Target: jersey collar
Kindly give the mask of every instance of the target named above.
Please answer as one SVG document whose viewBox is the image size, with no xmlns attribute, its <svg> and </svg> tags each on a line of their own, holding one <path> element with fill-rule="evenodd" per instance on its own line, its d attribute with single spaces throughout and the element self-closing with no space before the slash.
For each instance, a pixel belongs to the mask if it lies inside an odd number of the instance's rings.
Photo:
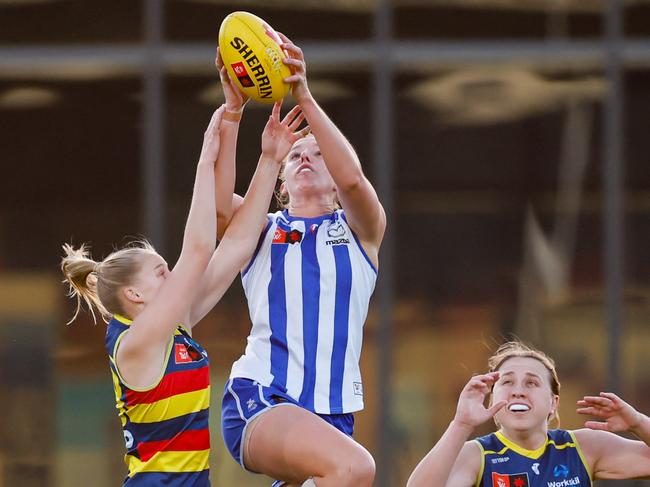
<svg viewBox="0 0 650 487">
<path fill-rule="evenodd" d="M 518 445 L 504 436 L 499 430 L 495 434 L 498 439 L 507 447 L 511 450 L 523 456 L 533 459 L 537 459 L 541 457 L 544 453 L 549 442 L 548 437 L 542 446 L 537 449 L 533 450 L 529 450 L 522 447 Z"/>
<path fill-rule="evenodd" d="M 115 319 L 119 322 L 123 324 L 129 326 L 132 322 L 133 321 L 123 316 L 118 314 L 114 314 L 113 317 Z"/>
</svg>

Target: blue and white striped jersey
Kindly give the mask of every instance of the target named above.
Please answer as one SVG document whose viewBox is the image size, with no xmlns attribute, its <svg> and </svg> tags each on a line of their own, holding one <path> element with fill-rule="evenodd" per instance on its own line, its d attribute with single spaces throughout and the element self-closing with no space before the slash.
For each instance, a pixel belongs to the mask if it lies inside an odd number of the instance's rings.
<svg viewBox="0 0 650 487">
<path fill-rule="evenodd" d="M 367 316 L 369 301 L 375 285 L 377 272 L 348 225 L 342 210 L 314 218 L 292 217 L 286 210 L 269 215 L 269 221 L 249 265 L 242 273 L 242 281 L 248 302 L 252 328 L 244 355 L 232 367 L 231 378 L 242 377 L 255 380 L 265 386 L 273 386 L 286 393 L 307 409 L 322 414 L 348 413 L 363 409 L 363 389 L 359 366 L 364 322 Z"/>
</svg>

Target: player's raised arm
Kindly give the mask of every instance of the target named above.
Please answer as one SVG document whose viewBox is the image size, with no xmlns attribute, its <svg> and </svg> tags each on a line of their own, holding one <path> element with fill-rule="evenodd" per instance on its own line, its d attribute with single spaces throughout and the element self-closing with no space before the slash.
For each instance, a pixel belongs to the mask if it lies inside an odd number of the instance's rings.
<svg viewBox="0 0 650 487">
<path fill-rule="evenodd" d="M 599 396 L 586 396 L 578 402 L 577 413 L 597 418 L 585 423 L 586 429 L 576 430 L 575 434 L 581 444 L 582 448 L 592 467 L 593 477 L 599 479 L 615 479 L 650 478 L 650 418 L 638 411 L 615 394 L 603 391 Z M 631 432 L 640 440 L 635 440 L 624 438 L 614 433 Z"/>
<path fill-rule="evenodd" d="M 465 386 L 460 395 L 455 416 L 443 435 L 433 448 L 422 460 L 415 469 L 408 480 L 407 487 L 428 487 L 432 486 L 465 487 L 470 487 L 474 485 L 479 471 L 481 458 L 479 447 L 475 442 L 468 442 L 474 429 L 493 417 L 496 412 L 504 406 L 505 401 L 501 401 L 488 408 L 484 406 L 485 399 L 489 394 L 492 386 L 499 376 L 498 371 L 486 374 L 474 376 Z"/>
<path fill-rule="evenodd" d="M 176 328 L 188 318 L 191 304 L 198 290 L 197 282 L 203 274 L 216 245 L 214 168 L 220 144 L 219 127 L 224 110 L 222 106 L 215 112 L 205 133 L 203 145 L 197 168 L 193 195 L 185 229 L 181 254 L 173 270 L 164 276 L 164 282 L 153 296 L 148 295 L 148 282 L 137 282 L 124 289 L 127 308 L 132 309 L 130 314 L 133 320 L 128 332 L 121 341 L 115 359 L 125 380 L 134 386 L 148 387 L 158 378 L 165 358 L 166 349 Z"/>
<path fill-rule="evenodd" d="M 222 238 L 231 220 L 234 213 L 241 204 L 242 198 L 234 193 L 236 174 L 236 148 L 240 123 L 248 97 L 239 90 L 232 81 L 222 60 L 219 48 L 218 48 L 215 63 L 218 70 L 225 99 L 225 108 L 222 119 L 221 128 L 221 144 L 215 169 L 215 175 L 217 226 L 218 239 Z"/>
<path fill-rule="evenodd" d="M 260 229 L 264 227 L 268 208 L 282 162 L 293 143 L 306 133 L 305 129 L 298 130 L 304 118 L 298 105 L 289 111 L 281 122 L 280 117 L 281 101 L 276 103 L 262 135 L 262 153 L 242 205 L 235 214 L 223 238 L 213 256 L 201 280 L 200 291 L 194 302 L 189 322 L 191 326 L 199 321 L 218 301 L 231 284 L 239 271 L 251 257 L 260 237 Z"/>
<path fill-rule="evenodd" d="M 386 223 L 385 214 L 374 189 L 364 174 L 355 150 L 346 138 L 315 100 L 308 88 L 305 59 L 302 50 L 281 33 L 279 34 L 284 42 L 280 45 L 290 54 L 284 61 L 292 68 L 293 74 L 285 80 L 292 84 L 292 94 L 301 107 L 317 141 L 328 169 L 335 183 L 338 197 L 351 227 L 358 236 L 368 253 L 375 256 L 382 241 Z"/>
</svg>

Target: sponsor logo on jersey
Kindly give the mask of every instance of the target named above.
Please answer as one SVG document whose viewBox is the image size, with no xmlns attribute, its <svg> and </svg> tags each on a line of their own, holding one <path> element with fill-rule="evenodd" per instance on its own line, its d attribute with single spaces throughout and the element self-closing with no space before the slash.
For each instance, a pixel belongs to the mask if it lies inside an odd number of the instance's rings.
<svg viewBox="0 0 650 487">
<path fill-rule="evenodd" d="M 247 401 L 247 405 L 248 411 L 252 411 L 256 409 L 258 406 L 256 402 L 255 402 L 252 398 Z"/>
<path fill-rule="evenodd" d="M 363 396 L 363 387 L 361 382 L 353 382 L 353 391 L 355 395 Z"/>
<path fill-rule="evenodd" d="M 553 476 L 557 478 L 559 477 L 566 478 L 569 474 L 569 470 L 567 466 L 563 464 L 559 464 L 555 466 L 554 467 L 553 472 Z"/>
<path fill-rule="evenodd" d="M 336 223 L 330 225 L 327 231 L 327 235 L 331 238 L 325 242 L 327 246 L 336 245 L 346 245 L 350 243 L 349 239 L 345 238 L 346 232 L 345 227 L 340 223 Z"/>
<path fill-rule="evenodd" d="M 193 362 L 202 360 L 205 357 L 207 357 L 207 352 L 201 352 L 198 350 L 190 343 L 186 339 L 186 343 L 175 344 L 175 362 L 176 364 Z"/>
<path fill-rule="evenodd" d="M 576 476 L 572 478 L 566 478 L 562 480 L 558 481 L 547 481 L 547 487 L 572 487 L 581 485 L 580 481 L 579 476 Z"/>
<path fill-rule="evenodd" d="M 328 240 L 326 241 L 326 245 L 330 246 L 335 245 L 345 245 L 350 244 L 350 241 L 349 240 L 344 238 L 339 238 L 341 239 Z"/>
<path fill-rule="evenodd" d="M 351 241 L 345 237 L 345 227 L 338 222 L 336 223 L 332 223 L 327 230 L 327 236 L 333 240 L 325 240 L 325 245 L 348 245 Z"/>
<path fill-rule="evenodd" d="M 303 233 L 295 229 L 288 231 L 278 227 L 275 231 L 272 243 L 275 244 L 289 244 L 300 243 L 303 237 Z"/>
<path fill-rule="evenodd" d="M 185 363 L 189 363 L 193 361 L 192 357 L 191 357 L 185 344 L 175 344 L 175 364 Z"/>
<path fill-rule="evenodd" d="M 330 225 L 327 231 L 328 236 L 333 238 L 342 237 L 344 236 L 346 232 L 345 229 L 341 223 L 338 223 Z"/>
<path fill-rule="evenodd" d="M 534 463 L 531 467 L 531 468 L 536 475 L 538 475 L 540 474 L 539 467 L 540 464 L 538 463 Z"/>
<path fill-rule="evenodd" d="M 509 474 L 501 474 L 494 472 L 492 474 L 492 487 L 529 487 L 530 485 L 527 473 Z"/>
<path fill-rule="evenodd" d="M 491 459 L 492 464 L 504 463 L 510 460 L 510 457 L 499 457 Z"/>
</svg>

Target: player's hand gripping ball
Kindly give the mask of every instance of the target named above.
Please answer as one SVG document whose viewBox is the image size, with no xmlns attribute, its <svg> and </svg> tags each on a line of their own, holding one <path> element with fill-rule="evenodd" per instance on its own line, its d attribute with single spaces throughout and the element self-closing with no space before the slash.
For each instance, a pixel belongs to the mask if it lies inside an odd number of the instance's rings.
<svg viewBox="0 0 650 487">
<path fill-rule="evenodd" d="M 292 74 L 289 68 L 282 62 L 286 55 L 279 45 L 282 41 L 274 30 L 260 18 L 248 12 L 238 11 L 230 14 L 222 22 L 219 33 L 219 46 L 222 59 L 234 83 L 244 94 L 257 101 L 267 103 L 272 103 L 282 98 L 288 94 L 290 86 L 282 80 Z"/>
</svg>

